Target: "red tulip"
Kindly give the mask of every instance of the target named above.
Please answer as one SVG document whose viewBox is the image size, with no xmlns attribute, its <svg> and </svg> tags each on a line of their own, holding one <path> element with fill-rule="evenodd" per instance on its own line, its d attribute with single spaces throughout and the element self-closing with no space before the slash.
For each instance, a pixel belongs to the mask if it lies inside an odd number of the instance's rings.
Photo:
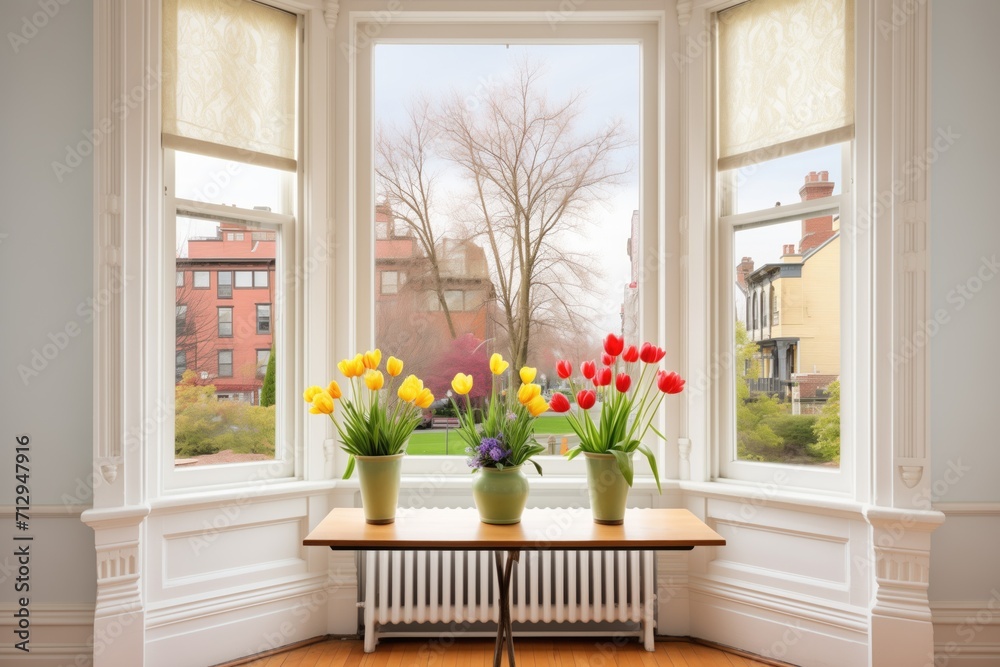
<svg viewBox="0 0 1000 667">
<path fill-rule="evenodd" d="M 570 405 L 565 395 L 557 392 L 553 394 L 553 395 L 549 402 L 549 407 L 553 412 L 560 413 L 564 413 L 569 411 Z"/>
<path fill-rule="evenodd" d="M 569 378 L 572 374 L 572 366 L 570 362 L 566 360 L 560 360 L 557 364 L 557 373 L 560 378 L 565 379 Z"/>
<path fill-rule="evenodd" d="M 681 392 L 684 388 L 685 382 L 676 372 L 668 372 L 660 370 L 657 375 L 657 386 L 660 391 L 669 394 L 676 394 Z"/>
<path fill-rule="evenodd" d="M 632 363 L 639 359 L 639 352 L 635 345 L 631 345 L 622 353 L 622 359 L 626 362 Z"/>
<path fill-rule="evenodd" d="M 583 390 L 577 393 L 576 400 L 581 409 L 587 410 L 594 406 L 596 402 L 596 395 L 594 391 L 590 390 Z M 550 406 L 551 408 L 551 401 Z"/>
<path fill-rule="evenodd" d="M 605 366 L 611 366 L 614 362 L 614 358 L 606 353 L 602 353 L 602 364 Z"/>
<path fill-rule="evenodd" d="M 626 373 L 622 372 L 617 375 L 616 380 L 616 387 L 619 392 L 623 393 L 627 392 L 631 384 L 631 380 L 630 376 Z"/>
<path fill-rule="evenodd" d="M 596 371 L 596 363 L 593 361 L 586 361 L 581 363 L 581 371 L 584 377 L 588 379 L 594 378 Z"/>
<path fill-rule="evenodd" d="M 611 384 L 612 378 L 612 370 L 608 367 L 603 367 L 597 371 L 597 375 L 594 379 L 595 386 L 607 386 Z"/>
<path fill-rule="evenodd" d="M 665 356 L 665 350 L 657 346 L 654 346 L 647 342 L 642 344 L 639 354 L 639 358 L 644 362 L 648 364 L 658 363 Z"/>
<path fill-rule="evenodd" d="M 624 340 L 622 336 L 617 336 L 612 333 L 609 333 L 604 342 L 604 351 L 612 357 L 616 357 L 621 354 L 624 348 Z"/>
</svg>

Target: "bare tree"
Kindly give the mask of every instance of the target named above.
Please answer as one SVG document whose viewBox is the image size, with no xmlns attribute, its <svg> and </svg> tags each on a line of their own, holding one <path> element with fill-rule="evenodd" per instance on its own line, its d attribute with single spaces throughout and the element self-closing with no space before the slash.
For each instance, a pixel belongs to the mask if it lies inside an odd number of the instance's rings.
<svg viewBox="0 0 1000 667">
<path fill-rule="evenodd" d="M 426 258 L 427 273 L 445 318 L 452 339 L 456 338 L 457 333 L 446 298 L 441 268 L 440 245 L 442 230 L 434 226 L 433 198 L 436 180 L 432 165 L 434 144 L 437 138 L 437 130 L 431 121 L 430 104 L 426 99 L 419 99 L 408 108 L 408 125 L 402 128 L 378 128 L 375 144 L 375 169 L 377 194 L 386 199 L 397 219 L 402 219 L 417 239 Z"/>
<path fill-rule="evenodd" d="M 596 131 L 578 132 L 576 123 L 582 98 L 579 94 L 557 104 L 546 98 L 539 68 L 524 61 L 511 79 L 491 88 L 474 112 L 457 95 L 445 107 L 437 122 L 447 154 L 460 168 L 471 184 L 475 211 L 469 222 L 470 232 L 485 237 L 493 260 L 501 323 L 511 343 L 510 357 L 517 368 L 527 360 L 533 333 L 546 326 L 557 326 L 566 331 L 583 332 L 589 325 L 597 259 L 571 250 L 571 232 L 581 233 L 591 223 L 595 198 L 629 170 L 614 160 L 616 152 L 630 143 L 618 121 Z"/>
</svg>

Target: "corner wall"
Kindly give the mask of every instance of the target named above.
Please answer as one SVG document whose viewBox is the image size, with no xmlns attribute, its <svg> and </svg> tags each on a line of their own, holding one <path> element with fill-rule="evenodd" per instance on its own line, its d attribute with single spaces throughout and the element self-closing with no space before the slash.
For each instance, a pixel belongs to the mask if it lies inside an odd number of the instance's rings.
<svg viewBox="0 0 1000 667">
<path fill-rule="evenodd" d="M 80 511 L 90 505 L 92 457 L 92 189 L 92 129 L 92 8 L 89 2 L 10 0 L 0 3 L 0 147 L 0 285 L 0 436 L 0 663 L 35 666 L 73 664 L 78 655 L 89 655 L 95 596 L 95 560 L 93 532 L 79 521 Z M 15 437 L 29 435 L 29 468 L 30 506 L 27 531 L 15 528 L 15 473 Z M 14 616 L 20 597 L 27 597 L 30 622 L 30 654 L 15 649 Z M 29 590 L 15 591 L 21 565 L 14 556 L 15 545 L 29 545 Z M 34 539 L 15 542 L 15 535 Z"/>
<path fill-rule="evenodd" d="M 1000 103 L 1000 83 L 992 70 L 1000 59 L 1000 43 L 996 38 L 996 26 L 1000 24 L 1000 5 L 993 0 L 933 0 L 932 7 L 932 128 L 955 137 L 953 146 L 942 152 L 933 166 L 931 200 L 931 307 L 939 326 L 927 330 L 931 343 L 931 430 L 934 478 L 933 505 L 948 517 L 945 523 L 933 536 L 930 595 L 935 631 L 936 667 L 1000 665 L 1000 567 L 996 555 L 1000 550 L 1000 449 L 997 443 L 996 406 L 1000 359 L 995 350 L 1000 327 L 1000 229 L 996 201 L 1000 139 L 996 116 Z"/>
</svg>

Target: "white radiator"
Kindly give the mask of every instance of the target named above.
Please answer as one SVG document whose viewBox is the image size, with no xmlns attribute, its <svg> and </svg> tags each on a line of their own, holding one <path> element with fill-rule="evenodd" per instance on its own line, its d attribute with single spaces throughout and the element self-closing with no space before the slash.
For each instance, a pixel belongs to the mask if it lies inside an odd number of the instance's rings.
<svg viewBox="0 0 1000 667">
<path fill-rule="evenodd" d="M 605 622 L 637 624 L 636 635 L 641 636 L 647 649 L 653 650 L 654 622 L 654 551 L 536 551 L 523 551 L 515 566 L 511 589 L 511 620 L 516 623 L 570 623 Z M 374 651 L 382 625 L 393 624 L 497 622 L 499 616 L 498 585 L 492 551 L 366 551 L 361 592 L 366 652 Z M 410 631 L 385 633 L 381 636 L 413 636 Z"/>
</svg>

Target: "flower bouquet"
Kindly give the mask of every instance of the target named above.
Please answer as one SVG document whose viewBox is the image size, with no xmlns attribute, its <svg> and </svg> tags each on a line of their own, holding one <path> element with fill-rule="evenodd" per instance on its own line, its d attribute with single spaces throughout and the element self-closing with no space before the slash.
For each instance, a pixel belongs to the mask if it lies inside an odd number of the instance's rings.
<svg viewBox="0 0 1000 667">
<path fill-rule="evenodd" d="M 579 444 L 565 454 L 571 459 L 583 452 L 587 460 L 591 505 L 596 523 L 622 523 L 627 493 L 634 480 L 633 454 L 638 450 L 647 458 L 659 491 L 660 482 L 654 453 L 642 442 L 648 431 L 666 439 L 652 424 L 664 396 L 681 392 L 685 383 L 677 374 L 656 368 L 666 353 L 662 348 L 644 342 L 640 348 L 633 345 L 625 347 L 623 337 L 609 334 L 605 340 L 601 367 L 594 360 L 581 363 L 580 371 L 589 386 L 578 389 L 572 378 L 573 366 L 568 360 L 559 360 L 556 371 L 561 378 L 569 380 L 580 410 L 578 414 L 570 413 L 570 403 L 563 394 L 554 394 L 549 405 L 554 412 L 567 413 L 570 425 L 579 438 Z M 600 418 L 595 420 L 589 411 L 596 403 L 601 400 Z"/>
<path fill-rule="evenodd" d="M 393 397 L 393 389 L 404 363 L 391 355 L 384 366 L 390 378 L 387 384 L 380 367 L 382 355 L 381 350 L 376 349 L 339 362 L 337 367 L 349 381 L 351 398 L 345 397 L 338 383 L 332 380 L 326 388 L 311 385 L 302 396 L 311 405 L 309 413 L 329 415 L 339 434 L 342 449 L 350 455 L 343 479 L 349 478 L 358 464 L 363 505 L 367 523 L 390 523 L 394 520 L 399 488 L 401 460 L 409 437 L 420 422 L 422 409 L 429 407 L 434 400 L 432 392 L 413 374 L 401 381 Z M 335 401 L 340 401 L 343 417 L 339 419 L 335 416 Z"/>
<path fill-rule="evenodd" d="M 549 405 L 541 395 L 541 387 L 534 383 L 536 369 L 528 367 L 520 369 L 519 376 L 522 384 L 516 393 L 498 388 L 510 364 L 496 352 L 490 359 L 491 391 L 482 415 L 482 421 L 478 425 L 468 395 L 473 385 L 473 377 L 459 372 L 451 382 L 455 394 L 465 396 L 465 412 L 452 400 L 459 418 L 457 433 L 467 446 L 468 464 L 472 471 L 481 473 L 473 483 L 473 495 L 482 521 L 486 523 L 507 524 L 519 522 L 527 500 L 528 482 L 522 471 L 522 464 L 531 463 L 541 475 L 541 466 L 531 458 L 541 453 L 545 448 L 533 439 L 535 418 L 549 409 Z"/>
</svg>

